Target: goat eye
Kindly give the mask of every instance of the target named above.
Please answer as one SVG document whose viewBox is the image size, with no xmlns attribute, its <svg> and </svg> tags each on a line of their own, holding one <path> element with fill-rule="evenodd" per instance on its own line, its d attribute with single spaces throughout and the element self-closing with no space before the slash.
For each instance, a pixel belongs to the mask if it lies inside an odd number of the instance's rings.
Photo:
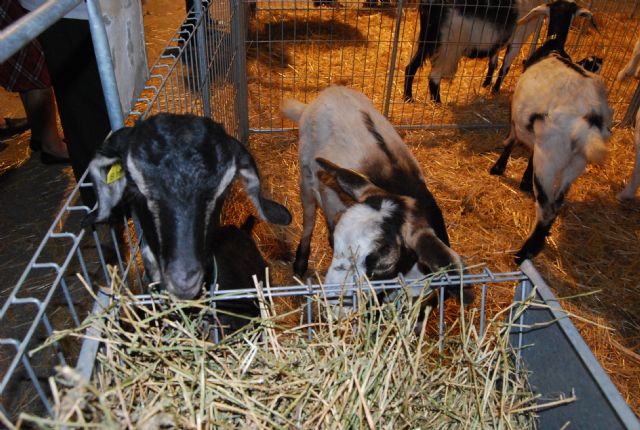
<svg viewBox="0 0 640 430">
<path fill-rule="evenodd" d="M 368 255 L 365 259 L 365 270 L 367 275 L 372 275 L 376 271 L 377 267 L 376 267 L 379 260 L 379 256 L 377 253 L 373 253 Z"/>
</svg>

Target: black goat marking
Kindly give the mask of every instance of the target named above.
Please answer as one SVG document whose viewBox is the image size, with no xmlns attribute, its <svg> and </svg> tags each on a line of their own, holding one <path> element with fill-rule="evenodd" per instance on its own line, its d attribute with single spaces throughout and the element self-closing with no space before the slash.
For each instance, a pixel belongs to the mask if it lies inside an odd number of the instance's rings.
<svg viewBox="0 0 640 430">
<path fill-rule="evenodd" d="M 537 223 L 534 230 L 525 243 L 516 255 L 516 262 L 519 266 L 526 259 L 532 258 L 539 254 L 544 247 L 546 237 L 548 236 L 551 228 L 555 219 L 547 224 L 541 223 Z"/>
<path fill-rule="evenodd" d="M 554 57 L 559 60 L 559 61 L 570 69 L 576 72 L 582 76 L 584 77 L 588 77 L 587 71 L 577 64 L 572 62 L 570 58 L 562 56 L 563 55 L 555 55 Z"/>
<path fill-rule="evenodd" d="M 603 59 L 599 57 L 594 56 L 590 56 L 581 60 L 576 63 L 584 69 L 590 72 L 594 73 L 598 73 L 601 68 L 603 63 Z"/>
<path fill-rule="evenodd" d="M 598 114 L 595 112 L 591 112 L 591 113 L 584 116 L 584 119 L 588 122 L 591 127 L 595 127 L 600 130 L 602 131 L 603 130 L 603 126 L 604 120 L 602 116 L 603 115 Z"/>
<path fill-rule="evenodd" d="M 410 197 L 416 200 L 415 215 L 417 218 L 425 217 L 439 239 L 449 247 L 450 244 L 443 215 L 435 199 L 427 187 L 418 166 L 413 163 L 401 166 L 393 165 L 391 171 L 384 168 L 389 165 L 375 161 L 366 166 L 366 170 L 369 175 L 369 179 L 373 184 L 389 193 L 404 196 Z"/>
<path fill-rule="evenodd" d="M 537 175 L 533 175 L 533 178 L 535 186 L 537 192 L 537 196 L 536 198 L 539 205 L 544 207 L 549 201 L 549 199 L 538 178 Z"/>
<path fill-rule="evenodd" d="M 533 133 L 534 129 L 535 121 L 540 120 L 544 121 L 546 117 L 546 115 L 542 113 L 534 113 L 529 117 L 529 121 L 526 127 L 526 128 L 529 132 Z"/>
<path fill-rule="evenodd" d="M 490 0 L 471 2 L 467 0 L 463 1 L 454 1 L 453 7 L 465 18 L 477 19 L 492 24 L 498 28 L 509 30 L 509 32 L 505 32 L 507 37 L 503 37 L 504 40 L 501 39 L 499 45 L 501 46 L 505 44 L 512 32 L 511 30 L 515 28 L 518 15 L 518 10 L 514 1 L 494 0 Z"/>
<path fill-rule="evenodd" d="M 385 200 L 385 196 L 379 195 L 374 195 L 367 197 L 364 202 L 364 203 L 377 211 L 381 211 L 383 201 Z"/>
<path fill-rule="evenodd" d="M 366 126 L 368 131 L 372 134 L 375 140 L 377 145 L 384 153 L 392 164 L 396 165 L 397 163 L 394 156 L 390 151 L 383 137 L 377 130 L 374 122 L 369 114 L 365 111 L 361 111 Z"/>
<path fill-rule="evenodd" d="M 377 246 L 376 251 L 366 256 L 365 261 L 365 267 L 366 273 L 374 279 L 383 279 L 393 277 L 400 273 L 407 273 L 416 261 L 416 255 L 403 244 L 401 231 L 403 226 L 406 221 L 406 208 L 402 200 L 394 196 L 374 195 L 365 199 L 364 203 L 374 209 L 380 211 L 384 202 L 392 202 L 393 208 L 389 214 L 384 217 L 380 225 L 382 233 L 375 242 Z"/>
</svg>

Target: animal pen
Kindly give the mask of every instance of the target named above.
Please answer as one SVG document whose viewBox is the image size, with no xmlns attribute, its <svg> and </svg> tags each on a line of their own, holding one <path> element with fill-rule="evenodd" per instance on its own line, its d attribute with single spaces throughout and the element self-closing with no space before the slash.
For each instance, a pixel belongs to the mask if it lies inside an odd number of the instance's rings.
<svg viewBox="0 0 640 430">
<path fill-rule="evenodd" d="M 316 7 L 309 1 L 275 1 L 251 3 L 214 0 L 192 9 L 151 68 L 146 85 L 125 121 L 117 119 L 118 103 L 110 103 L 113 129 L 160 112 L 189 113 L 208 116 L 223 124 L 229 134 L 250 145 L 271 193 L 295 211 L 295 155 L 289 152 L 296 139 L 293 124 L 283 120 L 278 109 L 285 98 L 309 101 L 330 84 L 345 85 L 365 93 L 397 128 L 405 130 L 409 142 L 415 142 L 414 130 L 504 128 L 508 122 L 509 97 L 522 69 L 522 61 L 545 34 L 542 22 L 533 38 L 527 41 L 504 81 L 500 95 L 480 87 L 486 72 L 486 60 L 463 58 L 454 79 L 442 83 L 443 104 L 430 102 L 427 83 L 428 60 L 416 77 L 413 104 L 403 101 L 404 68 L 409 61 L 417 39 L 418 17 L 416 5 L 400 1 L 365 7 L 362 2 L 342 2 L 336 7 Z M 21 411 L 53 416 L 55 399 L 47 381 L 56 366 L 74 366 L 82 377 L 90 379 L 100 347 L 100 334 L 89 327 L 85 341 L 65 339 L 39 347 L 55 332 L 81 326 L 89 312 L 98 312 L 110 301 L 112 275 L 107 267 L 116 265 L 126 287 L 141 294 L 136 298 L 147 303 L 145 272 L 140 262 L 140 241 L 145 239 L 133 219 L 124 218 L 119 226 L 82 228 L 81 221 L 91 208 L 79 204 L 79 188 L 93 186 L 86 174 L 69 197 L 0 311 L 0 417 L 7 428 L 17 421 Z M 503 300 L 492 296 L 497 290 L 517 302 L 536 300 L 540 304 L 522 313 L 514 322 L 510 338 L 516 362 L 528 370 L 533 391 L 543 395 L 574 392 L 578 400 L 541 412 L 538 423 L 541 428 L 559 427 L 569 420 L 577 428 L 638 428 L 638 421 L 534 267 L 528 261 L 518 270 L 493 271 L 491 259 L 473 263 L 486 263 L 461 279 L 454 275 L 438 277 L 429 284 L 436 291 L 452 285 L 475 288 L 477 295 L 475 324 L 481 334 Z M 601 74 L 606 83 L 617 123 L 623 121 L 633 100 L 634 86 L 615 82 L 616 74 L 630 54 L 638 31 L 636 2 L 607 0 L 584 3 L 595 14 L 599 34 L 578 23 L 571 29 L 567 50 L 574 60 L 593 55 L 605 58 Z M 347 285 L 321 285 L 312 279 L 296 285 L 273 237 L 292 247 L 301 229 L 294 225 L 293 240 L 284 229 L 262 226 L 258 233 L 260 246 L 272 265 L 274 287 L 265 290 L 270 297 L 283 297 L 298 304 L 310 331 L 313 325 L 312 304 L 319 297 L 331 297 L 340 294 L 352 295 L 356 302 L 364 287 L 375 291 L 417 288 L 413 280 L 376 281 L 364 286 L 361 279 Z M 437 309 L 434 340 L 442 350 L 448 327 L 460 308 L 442 303 Z M 235 202 L 228 202 L 223 216 L 227 222 L 237 222 L 247 209 L 246 198 L 234 194 Z M 310 264 L 321 273 L 326 266 L 327 245 L 315 247 Z M 243 291 L 212 294 L 220 300 L 259 296 L 259 291 Z M 109 64 L 100 63 L 105 91 L 115 91 L 115 82 L 109 80 Z M 433 148 L 434 142 L 422 144 L 409 143 L 413 151 Z M 441 165 L 424 163 L 428 176 Z M 100 24 L 99 13 L 89 15 L 94 28 Z M 2 32 L 1 44 L 14 43 Z M 96 51 L 109 53 L 109 47 L 97 45 Z M 80 273 L 89 290 L 75 276 Z"/>
</svg>

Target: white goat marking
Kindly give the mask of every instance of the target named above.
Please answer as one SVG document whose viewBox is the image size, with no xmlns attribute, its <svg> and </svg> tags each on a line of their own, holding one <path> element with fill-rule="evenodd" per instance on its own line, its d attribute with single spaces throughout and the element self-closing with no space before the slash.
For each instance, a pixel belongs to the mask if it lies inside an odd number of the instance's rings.
<svg viewBox="0 0 640 430">
<path fill-rule="evenodd" d="M 126 163 L 128 171 L 139 190 L 145 198 L 147 203 L 147 206 L 152 216 L 157 232 L 161 232 L 160 208 L 158 203 L 152 196 L 143 174 L 134 161 L 133 157 L 127 157 L 127 161 Z M 162 247 L 162 234 L 157 235 L 160 247 Z"/>
<path fill-rule="evenodd" d="M 391 213 L 395 205 L 386 200 L 379 211 L 366 205 L 360 204 L 354 206 L 344 213 L 334 232 L 334 249 L 332 262 L 325 279 L 325 283 L 339 283 L 351 280 L 347 277 L 355 271 L 356 276 L 371 275 L 366 273 L 365 258 L 378 248 L 377 242 L 382 234 L 382 223 Z"/>
<path fill-rule="evenodd" d="M 235 178 L 236 170 L 235 165 L 231 165 L 231 167 L 227 169 L 221 179 L 217 189 L 213 198 L 207 202 L 205 216 L 205 237 L 207 233 L 210 223 L 210 219 L 219 197 L 227 188 L 231 182 Z"/>
<path fill-rule="evenodd" d="M 143 245 L 141 250 L 145 269 L 149 274 L 149 276 L 153 282 L 160 282 L 162 279 L 161 274 L 158 263 L 156 257 L 152 251 L 146 241 Z"/>
</svg>

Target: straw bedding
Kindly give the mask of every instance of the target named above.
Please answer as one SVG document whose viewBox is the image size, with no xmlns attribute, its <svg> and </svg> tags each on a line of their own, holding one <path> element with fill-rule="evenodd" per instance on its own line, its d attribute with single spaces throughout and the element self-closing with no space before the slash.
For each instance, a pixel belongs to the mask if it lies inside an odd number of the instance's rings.
<svg viewBox="0 0 640 430">
<path fill-rule="evenodd" d="M 314 299 L 313 337 L 308 338 L 308 326 L 300 309 L 288 313 L 300 319 L 296 326 L 283 325 L 268 296 L 268 286 L 257 285 L 261 306 L 261 318 L 218 344 L 211 343 L 209 330 L 211 303 L 209 298 L 176 302 L 166 295 L 155 294 L 153 305 L 140 305 L 112 271 L 111 302 L 103 312 L 86 320 L 80 329 L 59 333 L 54 337 L 83 336 L 86 326 L 100 329 L 104 347 L 98 354 L 98 366 L 90 383 L 83 382 L 71 368 L 63 368 L 50 380 L 55 404 L 55 417 L 49 420 L 22 414 L 22 422 L 39 426 L 165 428 L 533 428 L 534 410 L 573 401 L 573 397 L 561 398 L 543 405 L 535 404 L 523 372 L 516 372 L 514 352 L 508 345 L 510 310 L 513 321 L 530 303 L 500 311 L 488 324 L 484 334 L 477 332 L 477 312 L 463 309 L 449 326 L 441 355 L 431 327 L 433 316 L 420 321 L 421 300 L 409 301 L 402 294 L 391 303 L 381 305 L 373 295 L 361 295 L 359 303 L 370 303 L 340 320 L 325 317 L 332 312 L 321 294 Z"/>
</svg>

